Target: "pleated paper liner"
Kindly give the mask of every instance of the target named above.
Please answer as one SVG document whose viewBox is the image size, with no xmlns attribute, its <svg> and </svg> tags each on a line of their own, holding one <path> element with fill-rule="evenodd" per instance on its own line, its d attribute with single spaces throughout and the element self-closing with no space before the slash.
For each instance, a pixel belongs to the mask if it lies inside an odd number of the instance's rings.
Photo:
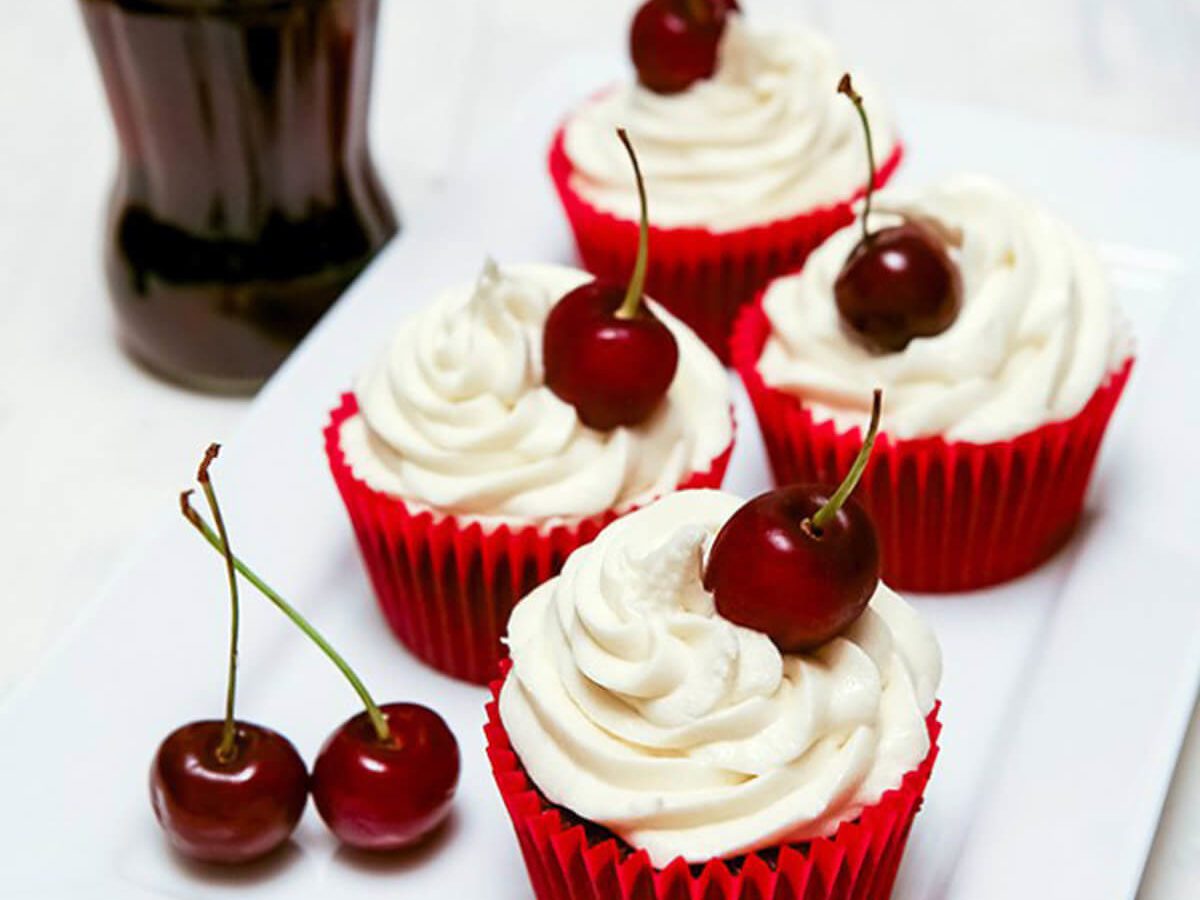
<svg viewBox="0 0 1200 900">
<path fill-rule="evenodd" d="M 1069 420 L 1048 424 L 1010 440 L 981 444 L 930 438 L 902 440 L 881 433 L 871 463 L 856 494 L 872 515 L 880 537 L 884 580 L 897 589 L 925 592 L 967 591 L 1010 580 L 1035 568 L 1056 552 L 1071 536 L 1081 516 L 1086 491 L 1107 426 L 1128 381 L 1133 364 L 1131 355 L 1101 385 L 1082 411 Z M 777 483 L 839 483 L 862 445 L 862 430 L 838 431 L 830 420 L 817 420 L 798 396 L 765 385 L 757 366 L 771 328 L 760 297 L 741 314 L 732 343 L 734 367 L 742 378 L 754 408 Z"/>
<path fill-rule="evenodd" d="M 493 775 L 514 828 L 537 900 L 885 900 L 890 896 L 907 840 L 937 757 L 940 728 L 936 710 L 927 718 L 932 748 L 923 762 L 904 777 L 901 784 L 829 837 L 774 847 L 732 859 L 689 865 L 680 858 L 663 869 L 654 868 L 645 852 L 633 850 L 605 829 L 579 819 L 548 801 L 533 785 L 513 751 L 496 707 L 502 680 L 492 684 L 493 701 L 487 707 L 486 742 Z"/>
<path fill-rule="evenodd" d="M 854 219 L 853 203 L 863 195 L 862 189 L 842 202 L 755 227 L 719 233 L 702 228 L 650 228 L 650 261 L 645 291 L 693 328 L 726 365 L 730 362 L 729 341 L 736 315 L 773 277 L 799 267 L 814 248 Z M 584 267 L 596 275 L 622 280 L 633 270 L 639 224 L 596 208 L 571 186 L 573 167 L 565 151 L 565 131 L 561 127 L 554 137 L 549 158 L 550 173 L 571 226 Z M 903 152 L 899 143 L 877 173 L 877 185 L 882 187 L 898 167 Z M 653 220 L 653 187 L 650 183 L 651 216 Z"/>
<path fill-rule="evenodd" d="M 504 651 L 501 641 L 513 605 L 533 588 L 557 574 L 571 551 L 590 541 L 619 514 L 614 509 L 590 518 L 542 527 L 485 526 L 421 508 L 412 508 L 397 497 L 375 491 L 353 474 L 340 446 L 341 425 L 359 411 L 353 394 L 345 394 L 325 431 L 326 451 L 333 476 L 347 510 L 380 607 L 394 633 L 418 658 L 447 675 L 483 685 L 495 677 Z M 717 488 L 722 483 L 732 449 L 732 443 L 705 471 L 693 473 L 678 488 Z"/>
</svg>

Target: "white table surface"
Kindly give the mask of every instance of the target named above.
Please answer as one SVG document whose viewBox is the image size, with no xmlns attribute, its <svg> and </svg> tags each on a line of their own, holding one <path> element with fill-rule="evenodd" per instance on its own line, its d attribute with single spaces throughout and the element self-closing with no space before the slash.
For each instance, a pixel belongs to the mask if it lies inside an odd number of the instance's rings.
<svg viewBox="0 0 1200 900">
<path fill-rule="evenodd" d="M 31 669 L 148 523 L 190 479 L 199 448 L 233 433 L 247 409 L 246 401 L 193 394 L 156 382 L 117 351 L 104 294 L 99 245 L 103 201 L 115 154 L 108 116 L 78 13 L 71 1 L 0 0 L 0 438 L 0 479 L 5 497 L 0 525 L 0 693 Z M 834 35 L 855 62 L 863 62 L 900 93 L 1002 106 L 1043 118 L 1200 143 L 1200 5 L 1193 0 L 1013 0 L 1005 4 L 947 4 L 933 0 L 789 2 L 785 0 L 743 0 L 757 18 L 804 15 Z M 434 199 L 447 175 L 472 162 L 478 136 L 502 125 L 512 104 L 545 63 L 574 52 L 623 53 L 624 27 L 634 0 L 436 0 L 390 0 L 384 4 L 373 127 L 377 159 L 402 210 L 412 217 Z M 1195 900 L 1200 887 L 1200 715 L 1193 722 L 1142 889 L 1142 900 Z"/>
</svg>

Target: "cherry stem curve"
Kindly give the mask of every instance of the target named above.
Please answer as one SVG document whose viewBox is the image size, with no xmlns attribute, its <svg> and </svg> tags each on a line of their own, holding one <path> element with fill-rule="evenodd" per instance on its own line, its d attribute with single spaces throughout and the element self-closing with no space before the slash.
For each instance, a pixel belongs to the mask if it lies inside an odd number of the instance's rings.
<svg viewBox="0 0 1200 900">
<path fill-rule="evenodd" d="M 227 546 L 213 529 L 190 505 L 191 490 L 180 495 L 180 504 L 183 515 L 216 551 L 232 558 L 234 568 L 301 630 L 321 650 L 346 678 L 362 702 L 379 741 L 383 743 L 390 743 L 392 735 L 387 721 L 365 686 L 350 666 L 304 616 L 268 585 L 240 559 L 227 550 Z"/>
<path fill-rule="evenodd" d="M 809 521 L 811 531 L 819 535 L 840 510 L 856 488 L 866 468 L 872 454 L 879 428 L 882 410 L 882 390 L 876 389 L 873 396 L 872 410 L 870 424 L 862 446 L 851 468 L 842 483 L 830 498 Z"/>
<path fill-rule="evenodd" d="M 206 451 L 196 477 L 203 490 L 223 547 L 231 606 L 230 642 L 224 720 L 221 740 L 216 751 L 217 760 L 226 764 L 236 757 L 237 746 L 236 741 L 235 707 L 240 621 L 240 606 L 237 579 L 230 545 L 222 514 L 212 485 L 209 469 L 219 455 L 220 445 L 213 442 Z"/>
<path fill-rule="evenodd" d="M 869 172 L 869 177 L 865 191 L 864 209 L 861 218 L 861 223 L 864 241 L 869 238 L 868 221 L 871 210 L 872 197 L 875 189 L 877 173 L 872 132 L 869 121 L 861 95 L 854 89 L 850 74 L 845 72 L 840 80 L 837 88 L 838 92 L 848 97 L 855 107 L 863 127 L 865 135 Z"/>
<path fill-rule="evenodd" d="M 619 127 L 617 134 L 625 148 L 633 166 L 640 207 L 639 240 L 634 270 L 623 301 L 617 312 L 618 318 L 629 319 L 636 317 L 642 300 L 648 267 L 649 235 L 648 206 L 644 180 L 636 153 L 625 129 Z"/>
</svg>

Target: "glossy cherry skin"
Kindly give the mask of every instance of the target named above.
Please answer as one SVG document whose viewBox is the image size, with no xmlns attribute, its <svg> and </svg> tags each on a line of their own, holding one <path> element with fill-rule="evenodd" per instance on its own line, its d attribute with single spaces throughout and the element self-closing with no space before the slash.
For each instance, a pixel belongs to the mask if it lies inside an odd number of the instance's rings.
<svg viewBox="0 0 1200 900">
<path fill-rule="evenodd" d="M 171 844 L 183 855 L 206 862 L 232 864 L 249 862 L 268 854 L 288 840 L 302 815 L 308 796 L 308 772 L 300 755 L 286 737 L 260 726 L 237 722 L 236 755 L 226 764 L 216 756 L 223 732 L 223 721 L 205 721 L 188 724 L 170 734 L 160 746 L 151 767 L 150 782 L 152 807 Z"/>
<path fill-rule="evenodd" d="M 734 0 L 650 0 L 640 7 L 632 23 L 630 35 L 630 51 L 641 84 L 657 94 L 672 94 L 682 92 L 698 81 L 713 76 L 717 65 L 719 44 L 729 13 L 739 8 Z"/>
<path fill-rule="evenodd" d="M 768 635 L 784 653 L 812 651 L 844 631 L 863 613 L 880 580 L 880 554 L 875 530 L 865 508 L 850 498 L 818 536 L 806 524 L 827 501 L 832 491 L 812 486 L 787 486 L 762 495 L 744 505 L 725 523 L 711 547 L 703 583 L 713 593 L 717 610 L 726 619 Z"/>
<path fill-rule="evenodd" d="M 392 731 L 392 741 L 381 744 L 366 713 L 361 713 L 343 724 L 325 743 L 314 765 L 312 783 L 313 801 L 326 824 L 343 843 L 362 850 L 377 851 L 397 850 L 419 842 L 439 826 L 450 812 L 460 773 L 460 757 L 457 742 L 443 719 L 430 709 L 414 704 L 391 704 L 380 708 Z"/>
<path fill-rule="evenodd" d="M 834 291 L 838 310 L 847 326 L 870 348 L 882 352 L 902 351 L 913 338 L 934 336 L 947 330 L 958 317 L 962 301 L 961 274 L 942 241 L 928 229 L 916 223 L 910 222 L 876 231 L 857 244 L 847 259 L 835 283 Z"/>
<path fill-rule="evenodd" d="M 678 347 L 671 330 L 650 311 L 643 300 L 635 316 L 627 319 L 617 316 L 627 288 L 614 282 L 594 280 L 570 292 L 557 303 L 547 318 L 543 338 L 544 383 L 561 399 L 575 407 L 583 424 L 602 431 L 645 421 L 663 401 L 674 379 L 679 359 Z"/>
</svg>

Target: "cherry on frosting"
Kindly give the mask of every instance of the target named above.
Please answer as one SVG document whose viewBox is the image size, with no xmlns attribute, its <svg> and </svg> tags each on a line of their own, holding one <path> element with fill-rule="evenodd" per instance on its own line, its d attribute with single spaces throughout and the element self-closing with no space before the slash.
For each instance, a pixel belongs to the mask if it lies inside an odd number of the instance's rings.
<svg viewBox="0 0 1200 900">
<path fill-rule="evenodd" d="M 854 89 L 848 73 L 839 82 L 838 91 L 850 99 L 858 113 L 865 133 L 869 168 L 869 177 L 861 220 L 862 236 L 847 258 L 834 284 L 834 294 L 839 314 L 851 333 L 872 350 L 886 353 L 902 351 L 914 338 L 935 336 L 947 330 L 957 318 L 962 304 L 962 276 L 940 236 L 931 228 L 915 219 L 871 233 L 868 224 L 876 178 L 876 170 L 871 129 L 861 96 Z"/>
<path fill-rule="evenodd" d="M 651 416 L 666 396 L 677 370 L 679 353 L 677 343 L 669 328 L 644 303 L 643 292 L 648 265 L 649 231 L 645 186 L 635 152 L 624 129 L 617 132 L 632 161 L 640 203 L 639 242 L 634 272 L 628 285 L 600 279 L 588 282 L 561 298 L 548 315 L 543 334 L 544 380 L 553 393 L 576 409 L 582 423 L 601 431 L 639 424 Z"/>
<path fill-rule="evenodd" d="M 736 0 L 649 0 L 640 7 L 633 20 L 630 33 L 630 50 L 640 84 L 652 91 L 662 94 L 672 94 L 684 91 L 700 80 L 712 77 L 717 66 L 719 45 L 729 14 L 739 9 Z"/>
<path fill-rule="evenodd" d="M 859 454 L 843 482 L 836 490 L 810 484 L 781 487 L 749 501 L 726 522 L 713 542 L 704 572 L 704 585 L 713 595 L 718 612 L 733 623 L 767 634 L 784 653 L 810 652 L 840 634 L 858 619 L 872 598 L 880 579 L 880 553 L 874 525 L 864 508 L 851 496 L 870 459 L 878 430 L 882 401 L 881 391 L 875 391 L 871 422 Z"/>
</svg>

